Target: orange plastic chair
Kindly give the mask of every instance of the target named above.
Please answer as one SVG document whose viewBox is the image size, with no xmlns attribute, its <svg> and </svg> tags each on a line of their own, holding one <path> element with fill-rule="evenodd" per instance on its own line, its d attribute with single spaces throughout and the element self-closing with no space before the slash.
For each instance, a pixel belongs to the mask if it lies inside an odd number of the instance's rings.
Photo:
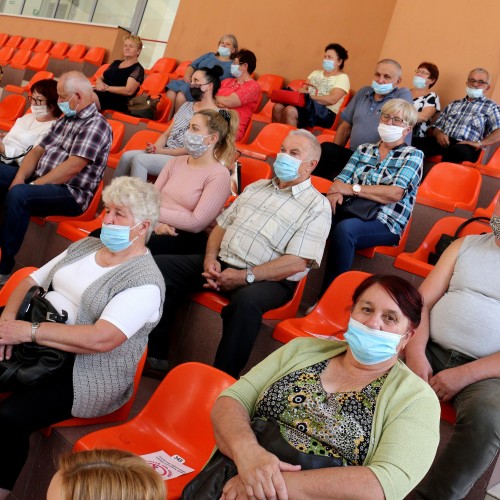
<svg viewBox="0 0 500 500">
<path fill-rule="evenodd" d="M 241 163 L 240 175 L 241 187 L 240 192 L 250 184 L 262 179 L 271 179 L 273 175 L 271 166 L 267 163 L 261 160 L 247 157 L 240 157 L 238 161 Z"/>
<path fill-rule="evenodd" d="M 351 89 L 346 95 L 342 104 L 340 107 L 333 124 L 329 129 L 325 129 L 321 127 L 317 126 L 313 126 L 313 132 L 320 132 L 321 135 L 327 130 L 332 131 L 336 131 L 340 121 L 342 111 L 346 108 L 352 98 L 356 93 Z"/>
<path fill-rule="evenodd" d="M 105 214 L 104 209 L 98 217 L 91 221 L 64 221 L 58 224 L 57 233 L 73 242 L 77 241 L 86 237 L 95 230 L 99 229 L 102 225 L 102 221 Z"/>
<path fill-rule="evenodd" d="M 8 65 L 14 54 L 15 50 L 13 47 L 9 47 L 5 46 L 0 49 L 0 65 L 4 65 L 2 66 Z"/>
<path fill-rule="evenodd" d="M 193 61 L 182 61 L 177 67 L 174 72 L 170 73 L 169 75 L 170 79 L 182 79 L 187 68 L 191 63 Z"/>
<path fill-rule="evenodd" d="M 15 54 L 10 61 L 9 64 L 10 67 L 16 69 L 25 69 L 27 64 L 30 59 L 32 52 L 26 49 L 19 49 Z"/>
<path fill-rule="evenodd" d="M 178 366 L 170 371 L 140 413 L 130 421 L 124 424 L 90 433 L 76 442 L 73 449 L 79 451 L 97 448 L 115 448 L 131 451 L 137 454 L 146 454 L 162 450 L 171 455 L 178 455 L 184 459 L 186 465 L 193 468 L 194 472 L 168 480 L 168 500 L 174 500 L 179 498 L 185 486 L 202 468 L 212 453 L 215 443 L 210 417 L 213 404 L 221 392 L 236 381 L 231 376 L 210 366 L 195 362 L 189 362 Z"/>
<path fill-rule="evenodd" d="M 48 65 L 49 61 L 49 57 L 48 53 L 35 53 L 31 58 L 26 65 L 26 68 L 36 72 L 40 72 L 45 71 Z"/>
<path fill-rule="evenodd" d="M 482 181 L 480 172 L 476 169 L 471 168 L 463 165 L 451 163 L 437 163 L 430 171 L 419 188 L 416 199 L 417 203 L 447 211 L 452 212 L 458 208 L 472 212 L 475 209 L 478 199 Z"/>
<path fill-rule="evenodd" d="M 483 165 L 481 162 L 484 151 L 482 151 L 482 154 L 476 163 L 467 162 L 463 162 L 463 165 L 475 167 L 478 170 L 483 174 L 491 177 L 500 178 L 500 147 L 498 147 L 486 165 Z"/>
<path fill-rule="evenodd" d="M 437 243 L 442 234 L 446 234 L 453 235 L 461 223 L 465 222 L 468 219 L 457 217 L 445 217 L 438 220 L 427 234 L 417 250 L 411 253 L 405 252 L 399 254 L 396 258 L 394 262 L 395 267 L 419 276 L 426 277 L 435 266 L 428 263 L 428 259 L 430 252 L 434 252 Z M 472 234 L 479 234 L 492 231 L 491 227 L 487 224 L 475 221 L 465 227 L 459 236 L 464 236 Z"/>
<path fill-rule="evenodd" d="M 12 94 L 6 96 L 0 103 L 0 122 L 9 122 L 12 124 L 21 116 L 23 115 L 26 104 L 26 98 L 21 95 Z"/>
<path fill-rule="evenodd" d="M 52 47 L 53 43 L 53 41 L 48 39 L 43 39 L 45 40 L 40 40 L 34 48 L 33 51 L 36 53 L 48 53 Z"/>
<path fill-rule="evenodd" d="M 10 38 L 5 44 L 6 47 L 14 48 L 14 49 L 18 48 L 21 43 L 23 39 L 23 37 L 19 35 L 13 35 L 15 36 L 11 36 Z"/>
<path fill-rule="evenodd" d="M 0 33 L 0 47 L 3 47 L 9 38 L 9 35 L 5 33 Z"/>
<path fill-rule="evenodd" d="M 357 286 L 371 274 L 359 271 L 349 271 L 340 275 L 333 281 L 311 313 L 302 318 L 293 318 L 280 322 L 276 327 L 273 334 L 273 338 L 281 342 L 286 343 L 297 337 L 324 336 L 341 338 L 346 330 L 350 315 L 350 311 L 352 304 L 352 295 Z"/>
<path fill-rule="evenodd" d="M 101 66 L 106 54 L 106 49 L 102 47 L 91 47 L 84 56 L 79 58 L 73 57 L 69 57 L 70 61 L 80 62 L 78 63 L 85 62 L 91 64 L 95 66 Z"/>
<path fill-rule="evenodd" d="M 122 122 L 115 120 L 111 119 L 107 119 L 107 120 L 111 127 L 112 131 L 112 137 L 113 135 L 112 143 L 110 149 L 110 153 L 116 153 L 120 150 L 125 132 L 125 126 Z"/>
<path fill-rule="evenodd" d="M 4 307 L 6 305 L 9 298 L 14 289 L 19 285 L 19 283 L 33 272 L 38 269 L 35 267 L 24 267 L 14 272 L 10 278 L 0 290 L 0 307 Z"/>
<path fill-rule="evenodd" d="M 295 317 L 299 307 L 307 278 L 307 274 L 298 284 L 290 301 L 280 307 L 268 311 L 263 315 L 263 319 L 272 320 L 282 320 Z M 192 301 L 220 313 L 225 306 L 229 303 L 229 299 L 215 292 L 207 291 L 194 292 L 190 297 Z"/>
<path fill-rule="evenodd" d="M 401 236 L 398 244 L 393 246 L 377 246 L 364 249 L 357 250 L 356 253 L 365 257 L 369 258 L 373 258 L 376 253 L 387 255 L 393 257 L 397 256 L 404 251 L 408 237 L 410 229 L 411 221 L 411 216 Z"/>
<path fill-rule="evenodd" d="M 271 123 L 272 119 L 272 112 L 275 103 L 269 100 L 266 103 L 262 109 L 259 113 L 254 113 L 251 118 L 252 121 L 255 121 L 265 123 Z"/>
<path fill-rule="evenodd" d="M 150 69 L 146 69 L 145 72 L 146 74 L 157 73 L 163 73 L 168 74 L 173 72 L 177 64 L 177 60 L 173 58 L 163 57 L 157 60 Z"/>
<path fill-rule="evenodd" d="M 33 37 L 26 37 L 21 43 L 18 48 L 20 49 L 24 49 L 32 51 L 37 44 L 37 39 Z"/>
<path fill-rule="evenodd" d="M 311 175 L 310 179 L 312 184 L 320 193 L 325 194 L 327 193 L 333 182 L 330 180 L 317 176 Z"/>
<path fill-rule="evenodd" d="M 97 78 L 102 77 L 102 76 L 104 72 L 109 66 L 109 64 L 104 64 L 103 66 L 102 64 L 92 76 L 88 78 L 92 85 L 94 86 L 96 82 Z"/>
<path fill-rule="evenodd" d="M 12 93 L 21 94 L 29 92 L 32 85 L 38 81 L 44 79 L 53 79 L 55 75 L 51 72 L 45 71 L 39 71 L 34 75 L 26 86 L 6 85 L 5 90 Z M 47 54 L 40 54 L 43 56 L 47 56 Z"/>
<path fill-rule="evenodd" d="M 171 101 L 163 95 L 161 95 L 159 103 L 158 103 L 155 115 L 156 115 L 155 120 L 148 120 L 148 127 L 150 127 L 152 123 L 167 123 L 168 119 L 172 105 L 172 101 Z"/>
<path fill-rule="evenodd" d="M 450 402 L 444 402 L 440 401 L 441 409 L 441 419 L 444 420 L 453 425 L 456 423 L 456 414 L 455 410 L 453 406 Z"/>
<path fill-rule="evenodd" d="M 280 75 L 268 74 L 262 74 L 256 81 L 260 86 L 263 94 L 264 92 L 269 98 L 273 90 L 278 90 L 282 88 L 284 82 L 284 78 Z"/>
<path fill-rule="evenodd" d="M 293 90 L 297 91 L 301 88 L 302 88 L 304 84 L 307 81 L 304 79 L 294 79 L 289 82 L 287 86 L 288 87 Z"/>
<path fill-rule="evenodd" d="M 491 216 L 499 199 L 500 199 L 500 189 L 487 207 L 483 208 L 480 207 L 476 209 L 473 215 L 475 217 L 483 216 L 486 217 L 491 218 Z"/>
<path fill-rule="evenodd" d="M 87 50 L 86 46 L 81 44 L 75 44 L 66 52 L 64 58 L 73 61 L 78 61 L 83 58 Z"/>
<path fill-rule="evenodd" d="M 165 88 L 169 80 L 169 76 L 165 74 L 159 73 L 152 73 L 145 77 L 143 84 L 142 82 L 140 93 L 146 93 L 151 95 L 156 94 L 165 94 Z"/>
<path fill-rule="evenodd" d="M 331 133 L 333 134 L 327 133 L 323 133 L 315 137 L 317 138 L 317 139 L 320 144 L 326 142 L 333 142 L 336 132 Z"/>
<path fill-rule="evenodd" d="M 53 428 L 60 427 L 84 426 L 104 423 L 117 422 L 122 422 L 128 419 L 129 415 L 137 393 L 147 355 L 147 347 L 138 363 L 134 379 L 134 386 L 131 398 L 121 407 L 113 412 L 99 417 L 87 418 L 74 417 L 57 423 L 47 427 L 42 430 L 44 435 L 49 436 Z"/>
<path fill-rule="evenodd" d="M 248 144 L 238 143 L 236 145 L 238 150 L 244 155 L 250 156 L 258 159 L 265 160 L 269 157 L 275 157 L 279 151 L 283 141 L 290 131 L 296 129 L 293 126 L 279 123 L 269 123 L 259 133 L 252 143 Z"/>
<path fill-rule="evenodd" d="M 158 138 L 161 134 L 158 132 L 150 130 L 140 130 L 133 135 L 129 140 L 122 150 L 117 153 L 109 155 L 107 165 L 112 168 L 116 168 L 117 165 L 121 156 L 125 151 L 134 150 L 144 150 L 147 142 L 154 143 Z"/>
<path fill-rule="evenodd" d="M 69 43 L 65 42 L 56 42 L 52 47 L 49 52 L 50 57 L 56 59 L 63 59 L 69 48 Z"/>
</svg>

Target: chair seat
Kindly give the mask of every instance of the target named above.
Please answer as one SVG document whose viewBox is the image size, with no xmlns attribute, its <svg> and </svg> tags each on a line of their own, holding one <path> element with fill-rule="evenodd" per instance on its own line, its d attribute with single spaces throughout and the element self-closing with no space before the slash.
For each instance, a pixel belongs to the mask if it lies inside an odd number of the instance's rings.
<svg viewBox="0 0 500 500">
<path fill-rule="evenodd" d="M 393 257 L 397 256 L 404 251 L 408 237 L 411 223 L 411 218 L 410 218 L 401 236 L 398 244 L 391 246 L 386 246 L 382 245 L 359 250 L 358 249 L 356 253 L 365 257 L 369 258 L 373 258 L 376 252 L 377 253 Z"/>
</svg>

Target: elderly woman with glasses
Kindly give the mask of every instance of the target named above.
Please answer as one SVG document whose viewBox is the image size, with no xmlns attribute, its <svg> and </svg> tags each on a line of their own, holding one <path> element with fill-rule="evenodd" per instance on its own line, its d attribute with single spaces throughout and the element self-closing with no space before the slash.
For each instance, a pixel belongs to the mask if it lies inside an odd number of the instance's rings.
<svg viewBox="0 0 500 500">
<path fill-rule="evenodd" d="M 356 250 L 381 245 L 397 245 L 412 213 L 417 191 L 422 175 L 423 153 L 405 143 L 405 137 L 410 134 L 417 121 L 417 112 L 413 105 L 402 99 L 391 99 L 382 107 L 378 130 L 381 140 L 378 144 L 361 144 L 353 154 L 345 167 L 335 179 L 327 194 L 334 214 L 329 238 L 329 248 L 321 294 L 325 291 L 336 277 L 351 268 Z"/>
</svg>

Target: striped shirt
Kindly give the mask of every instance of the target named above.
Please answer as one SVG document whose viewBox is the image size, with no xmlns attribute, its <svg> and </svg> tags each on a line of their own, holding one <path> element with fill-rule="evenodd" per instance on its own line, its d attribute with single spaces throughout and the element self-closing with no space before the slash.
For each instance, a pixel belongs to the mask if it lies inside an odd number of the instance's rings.
<svg viewBox="0 0 500 500">
<path fill-rule="evenodd" d="M 500 127 L 500 107 L 493 101 L 483 96 L 472 100 L 465 98 L 451 102 L 439 116 L 434 125 L 438 129 L 450 137 L 458 141 L 466 140 L 476 142 L 481 140 Z"/>
<path fill-rule="evenodd" d="M 397 235 L 401 235 L 411 215 L 415 201 L 418 187 L 422 177 L 423 153 L 415 148 L 404 144 L 398 146 L 392 149 L 381 162 L 378 144 L 365 144 L 358 147 L 342 171 L 335 179 L 348 184 L 375 185 L 391 185 L 403 188 L 404 192 L 402 199 L 396 202 L 383 205 L 376 217 L 389 228 L 391 232 Z"/>
<path fill-rule="evenodd" d="M 312 268 L 319 267 L 331 224 L 331 208 L 327 199 L 316 190 L 308 179 L 292 187 L 280 189 L 275 179 L 271 180 L 260 180 L 248 186 L 229 208 L 218 217 L 217 223 L 225 232 L 220 248 L 219 257 L 223 262 L 238 268 L 248 268 L 272 261 L 284 255 L 295 255 L 309 261 Z M 308 272 L 301 273 L 288 277 L 289 280 L 298 281 Z"/>
<path fill-rule="evenodd" d="M 107 161 L 112 139 L 112 133 L 111 128 L 104 117 L 98 112 L 96 105 L 93 103 L 78 112 L 76 117 L 62 117 L 56 121 L 49 132 L 39 144 L 44 150 L 36 168 L 35 175 L 41 177 L 56 168 L 71 156 L 76 156 L 89 160 L 86 166 L 72 178 L 65 183 L 74 199 L 81 207 L 84 212 L 90 203 L 99 183 L 103 176 Z"/>
</svg>

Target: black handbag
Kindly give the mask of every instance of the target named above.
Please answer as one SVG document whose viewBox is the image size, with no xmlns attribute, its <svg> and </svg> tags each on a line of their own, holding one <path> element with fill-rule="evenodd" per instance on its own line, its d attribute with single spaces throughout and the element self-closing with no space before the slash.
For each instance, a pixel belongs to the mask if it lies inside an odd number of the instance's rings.
<svg viewBox="0 0 500 500">
<path fill-rule="evenodd" d="M 486 217 L 473 217 L 463 222 L 459 227 L 458 227 L 453 235 L 443 233 L 436 244 L 434 252 L 430 252 L 428 258 L 428 264 L 436 265 L 437 262 L 446 249 L 456 240 L 459 238 L 462 231 L 467 225 L 475 221 L 480 221 L 489 222 L 490 219 Z"/>
<path fill-rule="evenodd" d="M 26 385 L 36 385 L 59 370 L 72 355 L 69 353 L 55 348 L 43 346 L 30 342 L 14 346 L 12 358 L 0 362 L 0 368 L 4 370 L 0 377 L 0 392 L 7 389 L 14 378 L 20 383 Z M 45 296 L 45 290 L 38 286 L 33 286 L 27 292 L 18 311 L 16 319 L 31 322 L 45 322 L 66 323 L 68 316 L 66 311 L 59 313 Z"/>
<path fill-rule="evenodd" d="M 343 219 L 350 218 L 357 218 L 365 221 L 369 221 L 375 219 L 382 205 L 382 204 L 375 201 L 355 196 L 344 197 L 342 205 L 337 203 L 335 215 Z"/>
<path fill-rule="evenodd" d="M 282 437 L 278 423 L 274 420 L 267 420 L 258 418 L 253 420 L 251 426 L 260 445 L 269 452 L 275 455 L 282 461 L 295 465 L 301 465 L 301 470 L 307 470 L 331 467 L 342 466 L 342 460 L 338 458 L 317 455 L 301 452 L 292 446 Z M 226 482 L 237 474 L 237 467 L 232 460 L 217 450 L 200 473 L 187 484 L 182 493 L 181 500 L 211 500 L 220 498 L 223 489 Z"/>
</svg>

